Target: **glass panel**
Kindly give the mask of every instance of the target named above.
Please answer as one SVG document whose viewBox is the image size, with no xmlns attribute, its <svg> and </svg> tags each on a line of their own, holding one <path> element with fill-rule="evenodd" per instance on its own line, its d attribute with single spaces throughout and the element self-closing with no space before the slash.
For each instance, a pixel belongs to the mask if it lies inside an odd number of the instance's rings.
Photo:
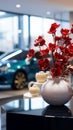
<svg viewBox="0 0 73 130">
<path fill-rule="evenodd" d="M 26 49 L 29 47 L 28 43 L 29 45 L 29 36 L 28 38 L 29 33 L 28 30 L 29 32 L 28 27 L 29 29 L 28 25 L 29 27 L 28 22 L 28 17 L 29 16 L 25 15 L 23 17 L 23 40 L 24 38 L 23 45 L 24 50 L 26 47 Z"/>
<path fill-rule="evenodd" d="M 43 34 L 46 41 L 46 44 L 53 41 L 52 35 L 48 34 L 47 32 L 48 32 L 51 25 L 51 24 L 55 22 L 55 20 L 51 19 L 44 18 L 43 21 Z"/>
<path fill-rule="evenodd" d="M 0 51 L 4 51 L 3 52 L 11 50 L 15 47 L 18 42 L 18 37 L 17 33 L 18 27 L 18 21 L 17 16 L 12 17 L 14 16 L 10 17 L 4 17 L 6 18 L 2 17 L 0 19 Z"/>
<path fill-rule="evenodd" d="M 36 39 L 40 34 L 41 36 L 43 32 L 43 28 L 42 25 L 43 19 L 39 17 L 37 17 L 31 16 L 30 19 L 30 34 L 31 40 L 31 44 L 30 48 L 34 48 L 33 42 L 34 44 L 34 39 Z"/>
<path fill-rule="evenodd" d="M 33 16 L 24 15 L 18 14 L 20 15 L 5 12 L 1 11 L 0 12 L 0 51 L 3 51 L 4 52 L 12 50 L 14 48 L 19 48 L 19 47 L 24 49 L 28 49 L 30 45 L 30 48 L 34 48 L 34 40 L 40 35 L 44 36 L 47 42 L 48 42 L 49 39 L 50 43 L 52 41 L 52 37 L 46 32 L 50 29 L 49 28 L 54 21 L 55 23 L 55 20 L 54 19 L 44 18 Z M 56 22 L 61 24 L 61 27 L 67 27 L 67 29 L 70 25 L 70 22 L 68 21 L 56 20 Z M 58 36 L 59 34 L 59 29 L 58 31 Z M 21 17 L 21 19 L 18 18 Z"/>
<path fill-rule="evenodd" d="M 70 28 L 70 22 L 61 21 L 63 22 L 61 24 L 62 28 L 68 28 L 66 29 Z"/>
</svg>

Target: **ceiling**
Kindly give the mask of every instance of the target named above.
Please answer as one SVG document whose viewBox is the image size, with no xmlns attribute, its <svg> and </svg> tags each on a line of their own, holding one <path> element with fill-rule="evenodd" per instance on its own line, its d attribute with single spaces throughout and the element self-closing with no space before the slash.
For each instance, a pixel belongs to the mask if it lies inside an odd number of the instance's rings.
<svg viewBox="0 0 73 130">
<path fill-rule="evenodd" d="M 73 0 L 67 0 L 69 1 L 65 0 L 11 0 L 13 1 L 9 0 L 4 1 L 6 0 L 0 0 L 0 10 L 4 11 L 8 11 L 18 13 L 22 13 L 26 14 L 39 16 L 46 17 L 50 17 L 59 18 L 59 17 L 63 19 L 69 19 L 69 15 L 68 12 L 73 11 Z M 16 4 L 21 4 L 21 8 L 16 8 Z M 52 12 L 48 15 L 45 13 L 48 11 Z"/>
</svg>

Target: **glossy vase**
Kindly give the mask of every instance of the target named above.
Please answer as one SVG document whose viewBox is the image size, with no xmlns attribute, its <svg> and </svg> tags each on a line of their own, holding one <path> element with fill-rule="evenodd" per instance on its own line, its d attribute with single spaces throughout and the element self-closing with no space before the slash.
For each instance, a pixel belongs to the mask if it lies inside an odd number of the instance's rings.
<svg viewBox="0 0 73 130">
<path fill-rule="evenodd" d="M 47 78 L 47 80 L 42 86 L 41 91 L 41 95 L 45 101 L 49 104 L 54 105 L 62 105 L 66 103 L 70 100 L 73 95 L 73 91 L 70 85 L 69 86 L 69 82 L 66 81 L 62 78 L 53 78 L 55 79 L 51 78 Z"/>
</svg>

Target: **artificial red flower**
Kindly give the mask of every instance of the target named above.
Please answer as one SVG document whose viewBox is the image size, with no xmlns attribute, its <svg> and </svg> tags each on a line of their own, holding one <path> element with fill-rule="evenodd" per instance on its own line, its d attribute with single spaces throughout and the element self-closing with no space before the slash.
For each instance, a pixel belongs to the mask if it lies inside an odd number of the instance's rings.
<svg viewBox="0 0 73 130">
<path fill-rule="evenodd" d="M 56 50 L 58 46 L 59 45 L 54 44 L 56 43 L 52 44 L 54 43 L 49 43 L 48 46 L 49 46 L 49 50 L 52 51 Z"/>
<path fill-rule="evenodd" d="M 53 78 L 57 77 L 61 77 L 63 72 L 62 73 L 62 69 L 59 67 L 55 68 L 57 67 L 53 67 L 51 70 L 52 73 L 51 74 Z"/>
<path fill-rule="evenodd" d="M 45 41 L 43 37 L 41 36 L 40 36 L 34 41 L 34 43 L 35 41 L 34 46 L 41 46 L 45 45 Z"/>
<path fill-rule="evenodd" d="M 47 48 L 43 50 L 40 50 L 40 56 L 47 56 L 49 52 L 49 49 Z"/>
<path fill-rule="evenodd" d="M 68 36 L 65 36 L 61 38 L 63 38 L 63 44 L 69 45 L 70 43 L 71 45 L 71 40 L 73 39 Z"/>
<path fill-rule="evenodd" d="M 72 52 L 73 54 L 73 44 L 70 44 L 68 47 L 70 52 Z"/>
<path fill-rule="evenodd" d="M 34 45 L 36 48 L 37 46 L 39 50 L 39 54 L 40 58 L 38 61 L 38 65 L 41 70 L 46 71 L 44 70 L 48 70 L 50 71 L 53 78 L 58 77 L 64 76 L 68 75 L 69 72 L 72 72 L 73 74 L 73 62 L 70 61 L 73 60 L 73 47 L 72 38 L 70 36 L 71 32 L 73 35 L 73 24 L 71 25 L 71 29 L 63 28 L 60 30 L 60 34 L 62 34 L 60 36 L 56 35 L 57 31 L 58 27 L 59 29 L 60 24 L 54 23 L 52 24 L 51 25 L 51 26 L 48 32 L 48 33 L 52 35 L 53 39 L 53 40 L 52 44 L 50 41 L 47 45 L 46 42 L 46 40 L 41 36 L 40 36 L 35 40 Z M 35 55 L 35 53 L 36 51 L 32 49 L 30 50 L 29 51 L 29 52 L 27 56 L 30 57 L 34 57 Z M 52 61 L 50 62 L 49 58 L 47 57 L 51 57 Z"/>
<path fill-rule="evenodd" d="M 55 41 L 60 41 L 62 38 L 62 36 L 55 36 Z"/>
<path fill-rule="evenodd" d="M 61 32 L 61 34 L 66 36 L 69 35 L 69 29 L 64 29 L 62 28 L 60 32 Z"/>
<path fill-rule="evenodd" d="M 61 61 L 59 62 L 63 61 L 63 55 L 58 52 L 55 52 L 54 57 L 53 55 L 54 59 L 54 60 Z"/>
<path fill-rule="evenodd" d="M 30 58 L 34 57 L 35 53 L 34 49 L 30 49 L 28 52 L 27 57 Z"/>
<path fill-rule="evenodd" d="M 41 70 L 48 70 L 50 66 L 50 63 L 48 59 L 46 58 L 44 59 L 42 59 L 38 60 L 38 65 Z"/>
<path fill-rule="evenodd" d="M 73 23 L 71 26 L 71 33 L 73 33 Z"/>
<path fill-rule="evenodd" d="M 60 25 L 61 24 L 54 23 L 52 25 L 51 23 L 50 31 L 49 29 L 48 33 L 53 34 L 57 31 L 56 30 Z"/>
</svg>

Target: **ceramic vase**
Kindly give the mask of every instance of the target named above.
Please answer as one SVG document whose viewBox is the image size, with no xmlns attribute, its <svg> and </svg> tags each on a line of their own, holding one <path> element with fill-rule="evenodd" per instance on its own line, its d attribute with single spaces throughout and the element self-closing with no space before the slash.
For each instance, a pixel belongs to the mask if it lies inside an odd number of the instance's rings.
<svg viewBox="0 0 73 130">
<path fill-rule="evenodd" d="M 44 83 L 43 84 L 41 88 L 41 95 L 44 100 L 49 104 L 54 105 L 62 105 L 66 103 L 70 100 L 73 95 L 73 91 L 70 85 L 69 86 L 69 82 L 68 82 L 61 77 L 59 78 L 53 78 L 55 79 L 51 78 L 47 78 L 47 81 Z"/>
</svg>

